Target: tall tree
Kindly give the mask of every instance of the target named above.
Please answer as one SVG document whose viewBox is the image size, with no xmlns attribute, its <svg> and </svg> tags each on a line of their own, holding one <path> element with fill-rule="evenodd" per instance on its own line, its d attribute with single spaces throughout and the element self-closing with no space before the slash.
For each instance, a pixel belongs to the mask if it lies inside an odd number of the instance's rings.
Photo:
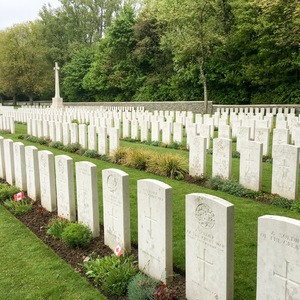
<svg viewBox="0 0 300 300">
<path fill-rule="evenodd" d="M 203 95 L 205 107 L 207 113 L 208 105 L 207 74 L 206 63 L 209 55 L 212 55 L 215 46 L 224 42 L 224 15 L 227 11 L 227 1 L 211 0 L 153 0 L 152 4 L 152 10 L 156 12 L 157 19 L 161 22 L 167 24 L 169 30 L 163 38 L 163 43 L 167 44 L 171 43 L 175 61 L 179 62 L 188 60 L 199 65 L 200 75 L 200 79 L 203 85 Z"/>
<path fill-rule="evenodd" d="M 113 23 L 108 29 L 105 38 L 100 41 L 98 49 L 95 55 L 95 60 L 89 72 L 84 79 L 83 87 L 91 91 L 97 91 L 96 99 L 99 101 L 131 101 L 138 84 L 137 80 L 137 69 L 132 58 L 132 52 L 137 41 L 133 37 L 133 32 L 132 27 L 135 22 L 134 12 L 131 6 L 125 5 L 117 16 Z"/>
<path fill-rule="evenodd" d="M 37 21 L 15 25 L 6 31 L 1 33 L 0 38 L 0 49 L 1 53 L 0 66 L 0 81 L 5 94 L 13 97 L 15 106 L 16 100 L 16 95 L 21 93 L 28 96 L 31 104 L 33 103 L 33 97 L 50 88 L 52 75 L 52 66 L 48 64 L 46 58 L 47 48 L 41 43 L 42 37 L 40 23 Z"/>
</svg>

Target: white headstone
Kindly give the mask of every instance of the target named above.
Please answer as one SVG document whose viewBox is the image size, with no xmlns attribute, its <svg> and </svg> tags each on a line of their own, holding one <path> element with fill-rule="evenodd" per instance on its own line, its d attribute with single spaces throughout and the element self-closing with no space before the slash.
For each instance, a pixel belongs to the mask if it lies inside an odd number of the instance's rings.
<svg viewBox="0 0 300 300">
<path fill-rule="evenodd" d="M 270 216 L 266 215 L 259 218 L 258 221 L 258 241 L 257 264 L 257 288 L 256 299 L 259 300 L 274 299 L 295 300 L 300 299 L 300 221 L 285 217 L 275 216 Z"/>
<path fill-rule="evenodd" d="M 126 249 L 126 252 L 130 253 L 131 249 L 130 228 L 130 210 L 129 187 L 129 178 L 128 174 L 120 170 L 114 169 L 106 169 L 102 171 L 103 200 L 104 231 L 104 243 L 114 250 L 118 243 L 123 250 Z"/>
<path fill-rule="evenodd" d="M 269 153 L 269 144 L 270 132 L 269 128 L 264 128 L 256 127 L 255 130 L 255 137 L 254 139 L 255 141 L 263 144 L 263 155 L 268 155 Z"/>
<path fill-rule="evenodd" d="M 199 193 L 186 195 L 186 299 L 223 299 L 232 300 L 234 291 L 233 286 L 234 245 L 234 205 L 218 197 Z"/>
<path fill-rule="evenodd" d="M 6 180 L 9 184 L 14 185 L 15 183 L 15 173 L 14 164 L 13 145 L 13 141 L 10 139 L 4 139 L 4 150 L 5 164 L 6 176 Z"/>
<path fill-rule="evenodd" d="M 56 181 L 57 197 L 57 204 L 58 216 L 67 219 L 71 221 L 75 221 L 76 219 L 75 197 L 74 186 L 74 179 L 73 160 L 69 156 L 63 155 L 59 155 L 55 157 Z"/>
<path fill-rule="evenodd" d="M 251 189 L 258 192 L 261 188 L 262 176 L 262 153 L 263 147 L 262 143 L 255 142 L 251 141 L 244 141 L 241 143 L 240 156 L 240 166 L 239 183 L 248 189 Z"/>
<path fill-rule="evenodd" d="M 21 190 L 26 191 L 27 189 L 26 172 L 25 153 L 25 148 L 23 143 L 19 142 L 15 142 L 14 144 L 13 142 L 14 163 L 15 169 L 15 185 L 21 189 Z"/>
<path fill-rule="evenodd" d="M 70 133 L 69 124 L 67 123 L 63 123 L 63 143 L 65 146 L 69 144 L 70 144 Z"/>
<path fill-rule="evenodd" d="M 232 140 L 230 139 L 222 138 L 218 138 L 213 140 L 213 150 L 212 171 L 212 177 L 220 176 L 221 177 L 225 179 L 229 179 L 231 176 L 232 154 Z"/>
<path fill-rule="evenodd" d="M 173 142 L 175 142 L 181 144 L 182 144 L 183 138 L 183 127 L 182 123 L 173 123 Z"/>
<path fill-rule="evenodd" d="M 241 143 L 243 143 L 245 141 L 249 141 L 250 137 L 250 127 L 240 127 L 237 132 L 237 138 L 236 147 L 236 151 L 240 152 L 241 150 Z"/>
<path fill-rule="evenodd" d="M 152 122 L 151 123 L 151 141 L 160 141 L 160 137 L 159 122 L 155 121 L 154 121 Z"/>
<path fill-rule="evenodd" d="M 1 135 L 0 138 L 0 178 L 4 179 L 6 178 L 5 169 L 5 164 L 4 147 L 4 139 Z"/>
<path fill-rule="evenodd" d="M 86 149 L 87 147 L 87 128 L 86 124 L 80 124 L 79 127 L 79 144 L 80 144 L 82 148 Z"/>
<path fill-rule="evenodd" d="M 195 136 L 191 138 L 189 153 L 189 175 L 194 176 L 206 176 L 206 147 L 207 141 L 206 143 L 206 138 L 199 136 Z"/>
<path fill-rule="evenodd" d="M 54 161 L 54 157 L 53 153 L 47 150 L 43 150 L 38 152 L 39 163 L 40 183 L 41 201 L 41 205 L 48 211 L 52 212 L 56 210 L 56 197 L 55 184 Z"/>
<path fill-rule="evenodd" d="M 81 222 L 89 227 L 93 233 L 93 236 L 96 237 L 100 235 L 99 214 L 98 187 L 97 176 L 97 167 L 95 164 L 85 161 L 75 162 L 76 174 L 77 203 L 78 217 L 78 222 Z"/>
<path fill-rule="evenodd" d="M 26 146 L 25 149 L 26 170 L 27 182 L 27 196 L 34 200 L 39 200 L 40 198 L 40 184 L 39 173 L 38 154 L 38 150 L 36 147 L 32 146 Z"/>
<path fill-rule="evenodd" d="M 173 235 L 172 224 L 172 188 L 168 185 L 159 181 L 151 179 L 145 179 L 137 181 L 138 191 L 138 253 L 139 269 L 148 275 L 158 280 L 168 283 L 172 281 L 173 269 L 173 258 L 172 239 Z"/>
<path fill-rule="evenodd" d="M 98 153 L 101 155 L 107 155 L 107 128 L 105 127 L 99 127 L 98 130 Z"/>
<path fill-rule="evenodd" d="M 120 130 L 116 128 L 111 128 L 110 132 L 109 141 L 109 151 L 111 157 L 119 148 L 119 142 Z"/>
<path fill-rule="evenodd" d="M 272 180 L 272 187 L 271 189 L 273 194 L 277 194 L 288 199 L 293 200 L 298 200 L 298 187 L 299 165 L 299 159 L 300 147 L 295 146 L 291 145 L 274 145 L 272 150 L 273 154 Z"/>
<path fill-rule="evenodd" d="M 78 127 L 77 123 L 71 123 L 70 127 L 71 137 L 71 144 L 77 144 L 78 142 Z"/>
</svg>

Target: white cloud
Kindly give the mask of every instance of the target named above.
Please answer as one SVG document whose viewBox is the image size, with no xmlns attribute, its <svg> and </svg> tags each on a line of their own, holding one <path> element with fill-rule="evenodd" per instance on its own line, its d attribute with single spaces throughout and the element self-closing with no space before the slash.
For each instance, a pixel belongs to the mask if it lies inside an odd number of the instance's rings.
<svg viewBox="0 0 300 300">
<path fill-rule="evenodd" d="M 15 24 L 22 23 L 28 21 L 32 21 L 38 18 L 38 14 L 40 10 L 44 4 L 50 3 L 53 8 L 60 6 L 59 0 L 0 0 L 0 31 Z"/>
</svg>

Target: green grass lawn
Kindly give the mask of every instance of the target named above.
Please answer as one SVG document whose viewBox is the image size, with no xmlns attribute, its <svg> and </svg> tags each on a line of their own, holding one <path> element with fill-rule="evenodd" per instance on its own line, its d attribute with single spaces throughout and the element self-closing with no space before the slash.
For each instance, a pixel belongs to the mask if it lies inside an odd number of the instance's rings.
<svg viewBox="0 0 300 300">
<path fill-rule="evenodd" d="M 124 171 L 129 174 L 130 184 L 131 218 L 131 231 L 132 241 L 137 243 L 137 180 L 142 179 L 150 178 L 159 180 L 168 184 L 173 188 L 173 249 L 174 265 L 183 270 L 185 269 L 185 195 L 192 193 L 205 193 L 214 195 L 222 198 L 234 204 L 235 208 L 235 248 L 234 273 L 235 299 L 242 300 L 251 299 L 255 299 L 256 279 L 256 259 L 257 237 L 257 218 L 264 215 L 277 215 L 300 219 L 300 214 L 287 210 L 267 205 L 247 199 L 232 196 L 227 194 L 163 177 L 158 176 L 117 165 L 111 163 L 67 153 L 56 149 L 50 148 L 33 143 L 39 150 L 48 150 L 53 151 L 54 155 L 65 154 L 73 158 L 74 162 L 83 160 L 92 162 L 97 165 L 98 173 L 98 187 L 99 199 L 100 221 L 103 222 L 102 191 L 102 178 L 101 173 L 103 169 L 110 168 L 116 168 Z M 180 153 L 184 159 L 188 159 L 188 153 L 183 151 L 174 150 L 143 145 L 140 146 L 155 151 Z M 26 133 L 26 126 L 16 124 L 16 130 L 17 134 L 11 135 L 1 135 L 5 138 L 10 138 L 18 142 L 17 135 Z M 269 177 L 263 179 L 263 189 L 267 190 L 270 180 L 271 165 L 264 164 L 264 176 Z M 239 159 L 233 159 L 233 172 L 237 172 Z M 127 146 L 136 147 L 141 145 L 125 142 L 121 142 L 121 146 Z M 26 141 L 21 141 L 26 145 L 33 144 Z M 208 164 L 211 164 L 211 156 L 208 156 Z M 208 173 L 211 172 L 211 165 L 208 169 Z"/>
<path fill-rule="evenodd" d="M 0 204 L 0 296 L 0 300 L 23 299 L 51 299 L 55 300 L 60 299 L 106 299 L 88 282 L 73 270 L 74 269 L 56 255 L 53 251 L 40 240 L 24 225 L 19 221 Z"/>
</svg>

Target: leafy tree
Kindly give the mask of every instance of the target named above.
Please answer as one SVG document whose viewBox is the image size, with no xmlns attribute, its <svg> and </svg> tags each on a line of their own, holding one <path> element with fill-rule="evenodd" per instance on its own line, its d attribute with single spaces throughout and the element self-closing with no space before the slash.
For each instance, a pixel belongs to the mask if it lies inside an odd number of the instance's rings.
<svg viewBox="0 0 300 300">
<path fill-rule="evenodd" d="M 152 9 L 156 12 L 157 18 L 160 22 L 167 23 L 168 31 L 163 38 L 163 44 L 171 44 L 175 60 L 179 66 L 184 64 L 191 65 L 198 64 L 200 73 L 200 79 L 203 86 L 203 94 L 205 106 L 205 111 L 207 111 L 208 103 L 207 76 L 208 69 L 205 68 L 208 57 L 214 53 L 215 46 L 221 44 L 224 40 L 224 16 L 227 11 L 227 1 L 207 0 L 153 0 Z"/>
<path fill-rule="evenodd" d="M 113 23 L 108 29 L 105 38 L 101 40 L 95 55 L 95 60 L 89 72 L 84 78 L 83 87 L 91 92 L 94 91 L 97 93 L 96 98 L 97 101 L 130 101 L 138 85 L 137 78 L 137 69 L 132 58 L 132 52 L 137 41 L 132 37 L 133 33 L 132 27 L 135 22 L 134 12 L 131 6 L 125 5 L 121 12 L 116 18 Z"/>
<path fill-rule="evenodd" d="M 16 104 L 16 95 L 22 93 L 28 96 L 31 104 L 33 103 L 33 97 L 50 88 L 52 82 L 52 66 L 48 64 L 45 58 L 47 50 L 41 43 L 42 38 L 39 21 L 15 25 L 0 34 L 0 49 L 2 54 L 0 61 L 0 80 L 2 88 L 5 94 L 13 97 L 14 105 Z"/>
<path fill-rule="evenodd" d="M 63 91 L 69 101 L 94 101 L 95 99 L 94 95 L 90 92 L 83 88 L 83 80 L 85 76 L 88 72 L 93 61 L 94 57 L 94 52 L 95 52 L 94 48 L 85 48 L 80 51 L 76 51 L 72 58 L 71 62 L 64 65 L 62 69 L 63 76 L 64 78 L 62 86 L 63 86 Z"/>
</svg>

